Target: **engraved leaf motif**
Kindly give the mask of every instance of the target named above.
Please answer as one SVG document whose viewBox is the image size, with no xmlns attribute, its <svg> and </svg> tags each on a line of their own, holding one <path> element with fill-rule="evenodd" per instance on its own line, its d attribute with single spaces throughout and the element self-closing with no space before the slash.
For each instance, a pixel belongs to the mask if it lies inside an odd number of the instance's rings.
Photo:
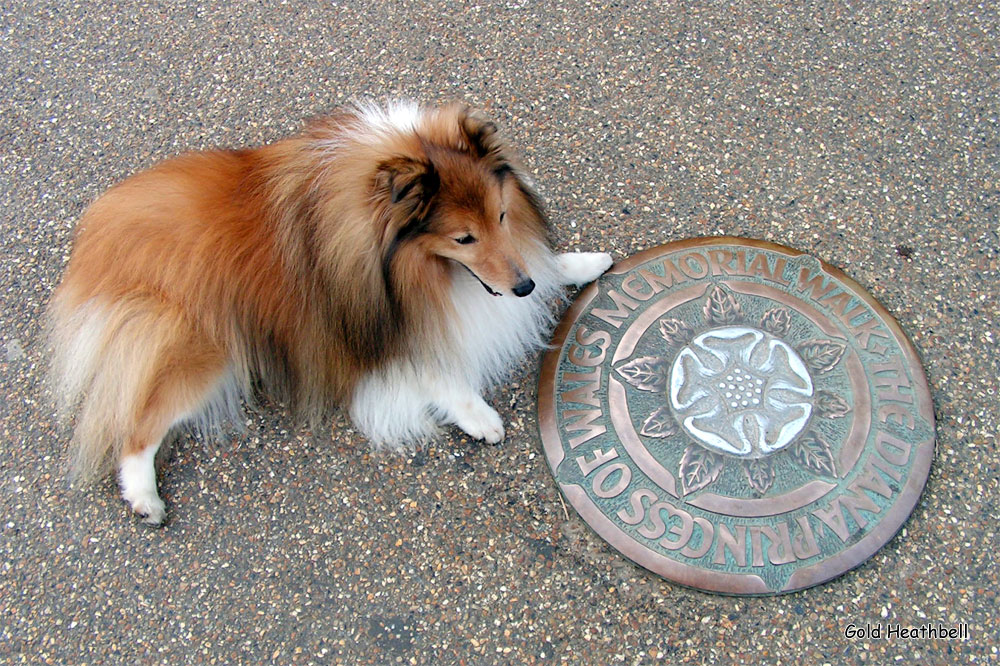
<svg viewBox="0 0 1000 666">
<path fill-rule="evenodd" d="M 650 437 L 657 438 L 665 438 L 674 435 L 678 430 L 676 421 L 667 406 L 661 406 L 648 417 L 644 421 L 640 430 L 640 434 Z"/>
<path fill-rule="evenodd" d="M 810 431 L 801 437 L 795 444 L 792 450 L 794 460 L 804 468 L 814 473 L 833 478 L 837 478 L 835 463 L 829 444 L 814 432 Z"/>
<path fill-rule="evenodd" d="M 753 489 L 762 494 L 766 493 L 773 484 L 775 476 L 773 467 L 767 459 L 752 459 L 745 461 L 744 468 L 748 481 Z"/>
<path fill-rule="evenodd" d="M 659 327 L 660 333 L 665 341 L 674 346 L 682 346 L 688 343 L 694 336 L 694 332 L 692 328 L 684 322 L 674 318 L 665 318 L 660 320 Z"/>
<path fill-rule="evenodd" d="M 683 495 L 705 488 L 718 478 L 724 466 L 724 458 L 698 445 L 688 445 L 680 461 L 679 470 Z"/>
<path fill-rule="evenodd" d="M 615 370 L 632 385 L 639 390 L 655 392 L 663 390 L 666 384 L 668 371 L 665 359 L 658 357 L 641 357 L 620 366 Z"/>
<path fill-rule="evenodd" d="M 715 326 L 727 325 L 739 322 L 743 315 L 742 310 L 732 294 L 720 285 L 716 285 L 710 291 L 704 309 L 705 320 L 708 325 Z"/>
<path fill-rule="evenodd" d="M 761 318 L 760 327 L 777 337 L 784 337 L 790 332 L 791 319 L 790 312 L 785 308 L 775 308 L 765 312 Z"/>
<path fill-rule="evenodd" d="M 841 359 L 846 348 L 843 343 L 821 339 L 815 339 L 800 344 L 797 349 L 803 360 L 810 369 L 820 374 L 831 371 Z"/>
<path fill-rule="evenodd" d="M 831 419 L 840 418 L 846 415 L 851 410 L 850 405 L 841 397 L 828 391 L 818 391 L 814 405 L 818 416 Z"/>
</svg>

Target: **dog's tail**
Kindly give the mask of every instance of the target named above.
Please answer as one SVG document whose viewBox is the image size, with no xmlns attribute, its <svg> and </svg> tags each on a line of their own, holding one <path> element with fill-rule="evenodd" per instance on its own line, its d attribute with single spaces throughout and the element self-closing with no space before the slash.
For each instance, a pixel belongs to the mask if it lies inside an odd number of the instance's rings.
<svg viewBox="0 0 1000 666">
<path fill-rule="evenodd" d="M 171 407 L 166 429 L 189 420 L 204 429 L 213 429 L 225 419 L 240 416 L 239 391 L 231 373 L 222 373 L 207 392 L 180 378 L 166 377 L 164 358 L 178 357 L 191 338 L 182 317 L 142 297 L 118 300 L 112 305 L 93 299 L 77 304 L 63 292 L 57 291 L 47 313 L 48 338 L 51 351 L 50 385 L 61 420 L 66 423 L 76 418 L 69 452 L 71 480 L 86 484 L 108 473 L 136 432 L 146 430 L 148 405 L 155 387 L 169 378 L 178 389 L 170 403 L 187 407 Z"/>
</svg>

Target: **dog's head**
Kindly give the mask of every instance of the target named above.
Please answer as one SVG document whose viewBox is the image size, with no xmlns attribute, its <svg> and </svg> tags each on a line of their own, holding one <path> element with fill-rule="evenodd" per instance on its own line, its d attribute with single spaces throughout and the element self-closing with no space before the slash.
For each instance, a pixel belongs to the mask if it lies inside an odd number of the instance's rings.
<svg viewBox="0 0 1000 666">
<path fill-rule="evenodd" d="M 399 155 L 381 162 L 374 178 L 374 198 L 385 219 L 383 260 L 386 272 L 403 253 L 460 265 L 476 277 L 490 294 L 524 297 L 531 293 L 535 286 L 524 255 L 545 240 L 547 222 L 537 199 L 491 121 L 466 107 L 447 107 L 429 115 Z"/>
</svg>

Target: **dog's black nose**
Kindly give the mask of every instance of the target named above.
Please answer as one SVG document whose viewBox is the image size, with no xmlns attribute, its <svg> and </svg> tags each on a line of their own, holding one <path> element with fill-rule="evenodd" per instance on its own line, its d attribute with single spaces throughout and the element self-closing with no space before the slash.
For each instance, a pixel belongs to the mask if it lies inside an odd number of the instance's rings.
<svg viewBox="0 0 1000 666">
<path fill-rule="evenodd" d="M 519 297 L 524 297 L 528 295 L 533 291 L 535 284 L 531 278 L 526 278 L 513 287 L 513 294 Z"/>
</svg>

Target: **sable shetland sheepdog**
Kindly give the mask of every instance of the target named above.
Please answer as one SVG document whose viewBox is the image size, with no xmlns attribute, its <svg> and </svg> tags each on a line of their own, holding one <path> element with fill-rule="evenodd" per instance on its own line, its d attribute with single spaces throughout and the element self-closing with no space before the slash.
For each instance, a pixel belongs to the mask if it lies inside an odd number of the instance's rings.
<svg viewBox="0 0 1000 666">
<path fill-rule="evenodd" d="M 315 420 L 338 401 L 376 446 L 404 448 L 434 433 L 439 423 L 453 423 L 473 437 L 496 443 L 505 435 L 500 417 L 480 396 L 528 351 L 544 344 L 553 320 L 549 303 L 564 285 L 592 282 L 612 264 L 604 253 L 553 254 L 549 245 L 547 220 L 528 178 L 490 121 L 462 104 L 428 110 L 408 101 L 379 105 L 364 103 L 312 123 L 301 135 L 259 148 L 188 153 L 135 175 L 107 191 L 82 216 L 66 273 L 48 308 L 54 390 L 65 414 L 77 416 L 70 449 L 73 475 L 86 482 L 116 466 L 123 498 L 150 524 L 161 524 L 166 512 L 157 491 L 153 458 L 170 429 L 186 423 L 209 428 L 228 418 L 239 418 L 240 399 L 260 392 L 287 402 L 298 415 Z"/>
</svg>

